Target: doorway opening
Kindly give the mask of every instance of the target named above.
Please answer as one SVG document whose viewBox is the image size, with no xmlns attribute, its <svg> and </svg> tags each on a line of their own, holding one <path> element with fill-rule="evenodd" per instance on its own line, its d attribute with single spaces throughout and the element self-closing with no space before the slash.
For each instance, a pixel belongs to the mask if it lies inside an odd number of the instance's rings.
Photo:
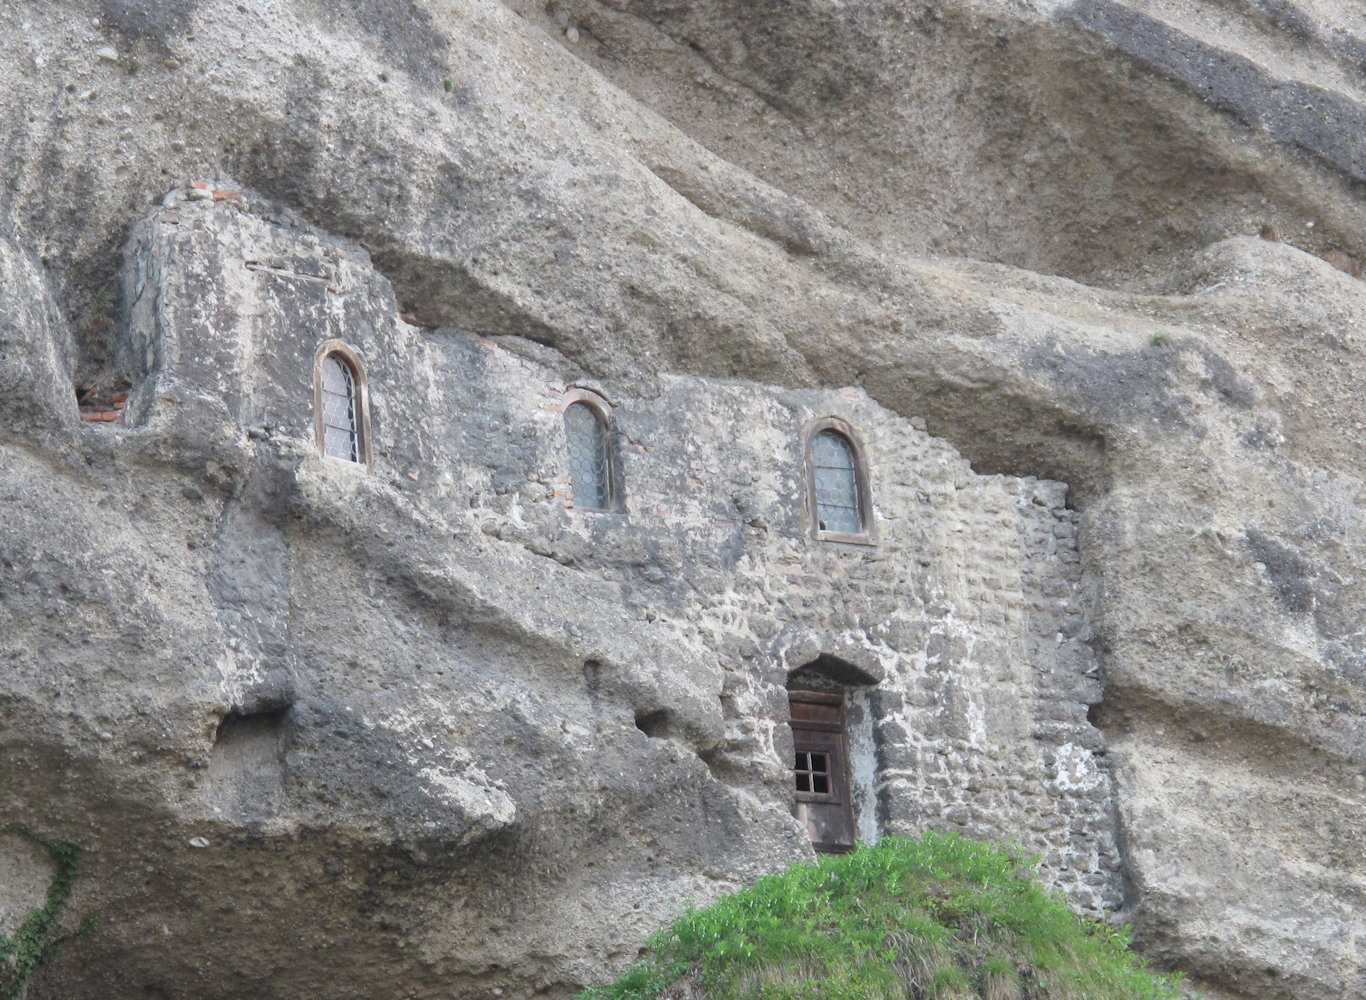
<svg viewBox="0 0 1366 1000">
<path fill-rule="evenodd" d="M 843 694 L 790 689 L 789 697 L 794 748 L 795 815 L 805 824 L 814 848 L 821 852 L 840 853 L 851 851 L 856 841 L 847 737 L 845 730 L 845 707 Z"/>
<path fill-rule="evenodd" d="M 873 737 L 874 698 L 877 678 L 837 657 L 824 655 L 791 673 L 787 683 L 793 744 L 792 779 L 795 815 L 802 821 L 817 852 L 842 853 L 852 850 L 857 842 L 874 842 L 879 838 L 875 794 L 877 755 Z"/>
</svg>

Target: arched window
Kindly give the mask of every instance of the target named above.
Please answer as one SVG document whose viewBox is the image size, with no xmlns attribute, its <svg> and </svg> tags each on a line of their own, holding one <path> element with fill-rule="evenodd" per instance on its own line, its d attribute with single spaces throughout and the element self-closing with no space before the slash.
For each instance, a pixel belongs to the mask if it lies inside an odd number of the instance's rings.
<svg viewBox="0 0 1366 1000">
<path fill-rule="evenodd" d="M 567 398 L 571 400 L 565 408 L 564 417 L 567 440 L 572 499 L 576 508 L 603 511 L 612 509 L 616 495 L 609 412 L 604 400 L 583 390 L 574 390 Z"/>
<path fill-rule="evenodd" d="M 355 380 L 350 368 L 337 354 L 331 354 L 324 358 L 322 364 L 322 402 L 324 435 L 323 450 L 325 455 L 355 462 L 359 461 L 359 433 L 357 424 Z"/>
<path fill-rule="evenodd" d="M 871 543 L 868 512 L 870 504 L 866 475 L 850 428 L 840 420 L 829 418 L 818 422 L 809 432 L 806 457 L 810 511 L 816 538 Z"/>
<path fill-rule="evenodd" d="M 315 358 L 314 381 L 315 387 L 314 410 L 318 447 L 324 456 L 368 466 L 371 460 L 369 435 L 368 395 L 365 375 L 355 351 L 340 341 L 328 341 L 320 347 Z"/>
</svg>

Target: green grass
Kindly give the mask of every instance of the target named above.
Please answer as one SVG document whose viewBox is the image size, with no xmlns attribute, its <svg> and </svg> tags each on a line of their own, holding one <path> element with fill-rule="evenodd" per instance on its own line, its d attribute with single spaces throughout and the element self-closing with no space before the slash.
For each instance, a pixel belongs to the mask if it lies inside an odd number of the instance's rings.
<svg viewBox="0 0 1366 1000">
<path fill-rule="evenodd" d="M 710 1000 L 1174 1000 L 1181 995 L 1175 980 L 1155 975 L 1128 948 L 1127 932 L 1074 916 L 1060 896 L 1045 891 L 1034 876 L 1034 862 L 1018 852 L 952 835 L 927 834 L 919 840 L 886 837 L 878 846 L 789 868 L 703 909 L 691 911 L 649 940 L 644 959 L 613 984 L 584 991 L 579 1000 L 651 1000 L 687 981 Z"/>
</svg>

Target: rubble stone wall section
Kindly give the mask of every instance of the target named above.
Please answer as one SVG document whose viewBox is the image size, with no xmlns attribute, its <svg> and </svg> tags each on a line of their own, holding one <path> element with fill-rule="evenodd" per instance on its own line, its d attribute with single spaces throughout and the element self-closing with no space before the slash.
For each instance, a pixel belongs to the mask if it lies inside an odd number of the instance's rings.
<svg viewBox="0 0 1366 1000">
<path fill-rule="evenodd" d="M 634 715 L 651 718 L 650 734 L 684 741 L 706 761 L 713 776 L 781 808 L 790 793 L 787 676 L 824 654 L 850 663 L 869 683 L 851 710 L 873 735 L 875 801 L 858 802 L 862 830 L 912 834 L 930 827 L 1019 842 L 1043 855 L 1049 876 L 1089 913 L 1116 908 L 1122 900 L 1110 781 L 1101 734 L 1087 722 L 1087 707 L 1101 698 L 1072 512 L 1064 483 L 975 474 L 952 447 L 851 389 L 785 390 L 739 381 L 660 375 L 648 395 L 623 396 L 611 382 L 592 382 L 554 352 L 514 338 L 495 342 L 450 328 L 427 335 L 399 319 L 391 293 L 359 250 L 249 213 L 244 202 L 172 199 L 141 232 L 130 257 L 131 334 L 145 369 L 130 412 L 145 425 L 178 418 L 181 436 L 245 433 L 284 440 L 301 466 L 319 465 L 312 439 L 311 364 L 318 343 L 337 337 L 358 349 L 371 385 L 378 480 L 438 519 L 464 523 L 514 551 L 553 561 L 616 596 L 609 628 L 663 636 L 720 673 L 721 731 L 687 704 L 640 702 Z M 855 428 L 871 480 L 873 545 L 816 541 L 808 523 L 803 448 L 811 424 L 832 415 Z M 579 386 L 598 392 L 613 406 L 613 438 L 622 475 L 617 510 L 575 510 L 570 496 L 563 415 L 565 393 Z M 192 412 L 206 406 L 223 419 L 215 426 Z M 259 618 L 243 641 L 262 642 Z"/>
</svg>

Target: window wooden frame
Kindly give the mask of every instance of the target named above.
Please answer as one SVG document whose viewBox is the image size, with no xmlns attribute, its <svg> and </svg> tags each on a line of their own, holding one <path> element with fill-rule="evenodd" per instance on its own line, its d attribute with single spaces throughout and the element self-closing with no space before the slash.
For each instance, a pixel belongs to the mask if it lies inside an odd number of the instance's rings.
<svg viewBox="0 0 1366 1000">
<path fill-rule="evenodd" d="M 561 399 L 562 418 L 574 404 L 583 404 L 591 409 L 603 427 L 606 446 L 607 501 L 604 507 L 591 507 L 578 505 L 573 498 L 572 470 L 570 474 L 570 508 L 592 513 L 609 513 L 619 509 L 621 497 L 621 476 L 618 464 L 618 450 L 616 445 L 612 406 L 599 392 L 582 387 L 572 386 L 566 390 Z M 561 420 L 566 434 L 566 463 L 569 456 L 568 428 Z"/>
<path fill-rule="evenodd" d="M 876 538 L 873 530 L 872 497 L 866 459 L 866 450 L 861 437 L 849 423 L 835 416 L 827 416 L 811 422 L 805 429 L 803 455 L 807 497 L 807 513 L 812 538 L 816 540 L 875 546 Z M 849 446 L 853 465 L 859 520 L 862 531 L 855 533 L 824 530 L 820 526 L 820 522 L 812 447 L 817 436 L 826 431 L 833 431 L 842 437 Z"/>
<path fill-rule="evenodd" d="M 315 354 L 313 372 L 313 401 L 315 440 L 320 456 L 343 465 L 364 468 L 368 473 L 373 467 L 373 457 L 368 380 L 358 352 L 341 339 L 332 339 L 321 343 Z M 350 371 L 356 396 L 355 412 L 358 460 L 354 462 L 326 454 L 322 390 L 324 361 L 330 357 L 337 357 Z"/>
</svg>

